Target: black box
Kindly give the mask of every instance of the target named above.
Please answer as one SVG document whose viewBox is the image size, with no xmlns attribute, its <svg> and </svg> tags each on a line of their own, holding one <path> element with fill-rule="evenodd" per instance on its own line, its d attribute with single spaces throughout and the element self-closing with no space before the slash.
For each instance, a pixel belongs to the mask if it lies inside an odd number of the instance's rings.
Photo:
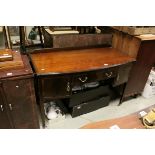
<svg viewBox="0 0 155 155">
<path fill-rule="evenodd" d="M 110 93 L 110 89 L 108 85 L 104 85 L 106 86 L 102 86 L 88 90 L 84 90 L 72 95 L 68 101 L 66 100 L 67 101 L 66 104 L 67 105 L 72 116 L 73 117 L 74 117 L 91 112 L 98 109 L 103 107 L 108 106 L 109 103 L 111 98 Z"/>
<path fill-rule="evenodd" d="M 74 106 L 71 108 L 70 107 L 72 117 L 74 117 L 84 114 L 88 113 L 103 107 L 108 106 L 110 100 L 110 96 L 108 95 L 104 95 L 106 96 L 101 96 L 90 101 L 82 103 L 78 105 Z"/>
<path fill-rule="evenodd" d="M 91 101 L 89 100 L 94 100 L 94 99 L 99 97 L 100 96 L 104 96 L 108 94 L 109 96 L 110 92 L 110 89 L 108 85 L 104 86 L 101 86 L 97 88 L 95 88 L 88 90 L 84 90 L 72 95 L 69 100 L 68 106 L 71 107 L 81 104 L 84 102 Z"/>
</svg>

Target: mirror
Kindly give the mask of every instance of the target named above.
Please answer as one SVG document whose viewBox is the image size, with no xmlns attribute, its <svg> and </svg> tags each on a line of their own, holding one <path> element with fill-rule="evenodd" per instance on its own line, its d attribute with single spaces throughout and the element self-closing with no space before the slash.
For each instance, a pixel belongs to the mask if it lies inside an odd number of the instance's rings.
<svg viewBox="0 0 155 155">
<path fill-rule="evenodd" d="M 19 26 L 9 26 L 7 27 L 10 39 L 10 41 L 12 48 L 15 48 L 20 46 L 20 37 L 19 30 Z"/>
</svg>

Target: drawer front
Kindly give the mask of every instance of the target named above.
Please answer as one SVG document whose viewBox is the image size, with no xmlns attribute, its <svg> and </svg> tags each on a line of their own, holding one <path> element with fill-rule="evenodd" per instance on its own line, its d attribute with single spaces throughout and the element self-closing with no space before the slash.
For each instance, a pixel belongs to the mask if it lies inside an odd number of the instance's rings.
<svg viewBox="0 0 155 155">
<path fill-rule="evenodd" d="M 60 97 L 65 97 L 70 95 L 71 93 L 71 82 L 70 77 L 66 77 L 65 76 L 61 77 L 53 77 L 41 78 L 39 81 L 39 86 L 41 86 L 41 89 L 38 89 L 42 91 L 40 93 L 44 101 L 49 101 L 47 100 L 51 101 L 49 100 Z"/>
<path fill-rule="evenodd" d="M 111 67 L 113 68 L 109 68 L 105 69 L 92 72 L 89 72 L 76 75 L 73 76 L 73 81 L 72 79 L 73 87 L 75 86 L 79 86 L 82 85 L 86 83 L 98 81 L 103 80 L 109 79 L 117 76 L 118 68 L 119 67 Z"/>
<path fill-rule="evenodd" d="M 97 80 L 97 77 L 96 72 L 92 72 L 94 73 L 84 73 L 76 75 L 73 76 L 73 80 L 72 81 L 73 86 L 78 86 L 82 85 L 86 83 L 93 82 Z"/>
<path fill-rule="evenodd" d="M 108 86 L 100 86 L 100 87 L 85 91 L 82 91 L 78 93 L 72 95 L 70 98 L 68 105 L 69 107 L 73 107 L 80 104 L 94 99 L 95 98 L 99 97 L 100 96 L 104 96 L 110 93 L 108 92 L 110 91 Z"/>
<path fill-rule="evenodd" d="M 117 75 L 118 67 L 112 67 L 114 68 L 109 68 L 105 69 L 99 73 L 97 74 L 101 74 L 101 75 L 97 77 L 102 78 L 99 80 L 104 80 L 116 77 Z"/>
<path fill-rule="evenodd" d="M 81 104 L 73 107 L 71 110 L 71 114 L 73 118 L 74 117 L 84 114 L 88 113 L 103 107 L 108 106 L 110 100 L 110 96 L 103 96 L 97 99 L 95 99 L 91 101 L 84 103 Z"/>
</svg>

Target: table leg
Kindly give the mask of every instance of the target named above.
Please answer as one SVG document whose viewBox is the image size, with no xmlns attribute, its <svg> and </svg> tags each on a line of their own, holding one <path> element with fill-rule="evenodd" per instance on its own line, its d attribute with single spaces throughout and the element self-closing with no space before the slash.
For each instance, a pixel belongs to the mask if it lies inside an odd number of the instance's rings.
<svg viewBox="0 0 155 155">
<path fill-rule="evenodd" d="M 126 83 L 123 84 L 123 89 L 122 93 L 119 104 L 117 105 L 121 105 L 123 101 L 124 97 L 124 90 L 125 92 Z"/>
<path fill-rule="evenodd" d="M 44 103 L 41 98 L 40 100 L 39 98 L 39 104 L 41 115 L 42 125 L 44 129 L 45 127 L 45 116 Z"/>
</svg>

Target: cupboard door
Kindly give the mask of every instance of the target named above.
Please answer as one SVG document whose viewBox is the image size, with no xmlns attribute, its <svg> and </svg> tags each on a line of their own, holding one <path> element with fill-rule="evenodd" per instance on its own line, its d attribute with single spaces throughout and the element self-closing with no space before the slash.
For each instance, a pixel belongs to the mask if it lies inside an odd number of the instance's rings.
<svg viewBox="0 0 155 155">
<path fill-rule="evenodd" d="M 38 122 L 38 118 L 36 114 L 35 96 L 34 92 L 33 81 L 32 79 L 21 79 L 17 80 L 9 80 L 5 82 L 4 82 L 3 86 L 5 91 L 8 109 L 9 109 L 11 115 L 15 128 L 39 128 Z"/>
<path fill-rule="evenodd" d="M 44 101 L 48 101 L 49 99 L 49 101 L 54 98 L 61 97 L 65 97 L 70 95 L 71 93 L 71 84 L 70 80 L 71 81 L 69 77 L 49 77 L 45 78 L 41 78 L 39 81 L 39 86 L 41 87 L 40 91 L 41 90 L 40 94 L 42 97 Z"/>
<path fill-rule="evenodd" d="M 7 129 L 12 128 L 9 120 L 7 115 L 6 108 L 4 104 L 3 100 L 2 96 L 3 98 L 2 93 L 2 91 L 0 87 L 0 129 Z"/>
</svg>

